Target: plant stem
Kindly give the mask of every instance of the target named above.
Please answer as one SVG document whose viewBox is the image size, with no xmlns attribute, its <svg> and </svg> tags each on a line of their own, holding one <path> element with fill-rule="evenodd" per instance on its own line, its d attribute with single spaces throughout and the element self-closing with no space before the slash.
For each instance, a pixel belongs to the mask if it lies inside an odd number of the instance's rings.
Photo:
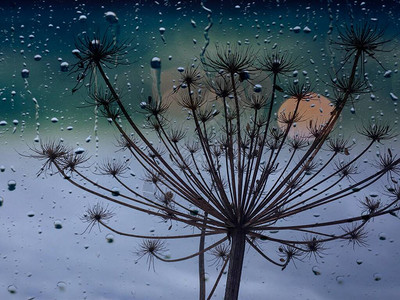
<svg viewBox="0 0 400 300">
<path fill-rule="evenodd" d="M 229 257 L 229 267 L 228 272 L 225 292 L 225 296 L 224 300 L 236 300 L 238 299 L 243 263 L 246 241 L 246 232 L 242 229 L 238 228 L 233 231 L 231 235 L 231 249 Z"/>
<path fill-rule="evenodd" d="M 199 254 L 199 287 L 200 285 L 199 292 L 199 300 L 205 300 L 206 294 L 205 273 L 204 253 Z M 205 229 L 203 228 L 202 227 L 199 245 L 199 252 L 203 251 L 204 250 L 205 240 Z M 203 225 L 205 226 L 207 223 L 207 213 L 205 213 L 204 218 Z"/>
</svg>

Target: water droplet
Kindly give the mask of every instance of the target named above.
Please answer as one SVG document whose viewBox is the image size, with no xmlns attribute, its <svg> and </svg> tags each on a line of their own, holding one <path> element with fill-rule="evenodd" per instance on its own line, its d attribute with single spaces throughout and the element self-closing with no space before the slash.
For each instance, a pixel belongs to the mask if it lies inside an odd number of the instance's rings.
<svg viewBox="0 0 400 300">
<path fill-rule="evenodd" d="M 16 188 L 16 181 L 14 180 L 9 180 L 8 183 L 8 190 L 11 191 L 15 190 Z"/>
<path fill-rule="evenodd" d="M 262 86 L 259 84 L 255 84 L 257 85 L 254 85 L 253 91 L 256 93 L 260 93 L 262 90 Z"/>
<path fill-rule="evenodd" d="M 21 77 L 25 79 L 28 78 L 29 78 L 29 73 L 31 72 L 27 69 L 23 69 L 21 72 Z"/>
<path fill-rule="evenodd" d="M 105 238 L 106 238 L 107 243 L 113 243 L 114 241 L 114 235 L 112 234 L 107 234 Z"/>
<path fill-rule="evenodd" d="M 293 29 L 293 30 L 295 33 L 299 33 L 301 29 L 301 27 L 299 26 L 295 26 Z"/>
<path fill-rule="evenodd" d="M 17 292 L 17 287 L 13 285 L 9 285 L 7 289 L 10 294 L 16 294 Z"/>
<path fill-rule="evenodd" d="M 0 196 L 0 208 L 3 204 L 4 200 L 4 198 Z"/>
<path fill-rule="evenodd" d="M 115 188 L 112 188 L 111 193 L 113 196 L 119 196 L 120 194 L 120 192 L 118 188 L 117 187 L 113 187 Z"/>
<path fill-rule="evenodd" d="M 85 149 L 81 147 L 79 147 L 75 149 L 74 152 L 76 154 L 81 154 L 85 152 Z"/>
<path fill-rule="evenodd" d="M 379 239 L 382 240 L 386 240 L 387 238 L 385 233 L 380 233 L 379 235 Z"/>
<path fill-rule="evenodd" d="M 342 276 L 337 276 L 336 278 L 336 282 L 339 284 L 343 284 L 344 282 L 344 277 Z"/>
<path fill-rule="evenodd" d="M 359 265 L 360 265 L 364 262 L 362 260 L 358 260 L 355 262 Z"/>
<path fill-rule="evenodd" d="M 36 214 L 32 211 L 29 211 L 27 214 L 28 217 L 34 217 L 35 215 Z"/>
<path fill-rule="evenodd" d="M 58 289 L 63 292 L 65 291 L 67 284 L 64 282 L 63 281 L 59 281 L 57 284 Z"/>
<path fill-rule="evenodd" d="M 381 274 L 377 273 L 373 274 L 373 277 L 375 281 L 380 281 L 382 278 Z"/>
<path fill-rule="evenodd" d="M 57 229 L 62 229 L 62 224 L 61 220 L 55 220 L 54 223 L 54 228 Z"/>
<path fill-rule="evenodd" d="M 109 11 L 104 14 L 105 16 L 106 21 L 112 24 L 117 23 L 118 23 L 118 19 L 117 15 L 113 12 L 111 11 Z"/>
<path fill-rule="evenodd" d="M 60 68 L 61 72 L 68 72 L 69 68 L 69 66 L 68 62 L 63 62 L 60 64 Z"/>
<path fill-rule="evenodd" d="M 314 274 L 314 275 L 319 276 L 317 275 L 321 275 L 321 271 L 320 271 L 319 267 L 315 266 L 312 268 L 312 270 Z"/>
<path fill-rule="evenodd" d="M 151 64 L 151 68 L 156 69 L 161 69 L 161 59 L 157 57 L 153 57 L 150 64 Z"/>
</svg>

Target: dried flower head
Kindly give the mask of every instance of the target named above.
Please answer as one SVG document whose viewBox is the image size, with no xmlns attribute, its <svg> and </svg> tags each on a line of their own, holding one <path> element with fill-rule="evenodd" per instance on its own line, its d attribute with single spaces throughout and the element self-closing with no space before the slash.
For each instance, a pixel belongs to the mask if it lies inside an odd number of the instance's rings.
<svg viewBox="0 0 400 300">
<path fill-rule="evenodd" d="M 361 204 L 364 209 L 361 213 L 365 214 L 369 215 L 374 213 L 380 208 L 381 204 L 380 200 L 372 197 L 365 197 L 364 201 L 359 202 L 361 203 Z"/>
<path fill-rule="evenodd" d="M 311 94 L 310 94 L 312 90 L 311 85 L 307 83 L 291 83 L 286 89 L 285 91 L 287 95 L 294 98 L 298 101 L 300 101 L 311 97 Z"/>
<path fill-rule="evenodd" d="M 279 253 L 281 257 L 280 261 L 284 263 L 284 267 L 283 265 L 282 270 L 284 270 L 290 262 L 291 260 L 295 266 L 295 260 L 302 260 L 303 252 L 299 249 L 289 245 L 283 245 L 279 247 Z"/>
<path fill-rule="evenodd" d="M 62 160 L 66 155 L 70 154 L 71 150 L 62 143 L 62 141 L 48 140 L 50 141 L 40 141 L 39 148 L 34 147 L 29 149 L 34 153 L 30 155 L 22 155 L 24 156 L 31 157 L 40 160 L 44 162 L 41 168 L 37 173 L 37 176 L 39 176 L 43 173 L 51 169 L 53 164 L 62 164 Z"/>
<path fill-rule="evenodd" d="M 191 154 L 193 154 L 197 153 L 200 149 L 201 148 L 200 143 L 196 141 L 191 141 L 193 142 L 185 142 L 185 147 L 187 151 Z"/>
<path fill-rule="evenodd" d="M 180 127 L 172 127 L 169 132 L 168 137 L 172 143 L 176 144 L 182 140 L 184 138 L 185 138 L 187 131 L 183 129 Z"/>
<path fill-rule="evenodd" d="M 143 108 L 143 109 L 147 115 L 148 119 L 152 117 L 160 118 L 161 117 L 166 113 L 170 105 L 166 103 L 160 99 L 154 99 L 153 97 L 149 96 L 146 104 Z"/>
<path fill-rule="evenodd" d="M 383 46 L 391 41 L 390 39 L 383 39 L 385 29 L 378 29 L 377 24 L 372 25 L 372 23 L 368 22 L 363 22 L 365 23 L 355 25 L 351 24 L 350 26 L 344 26 L 344 28 L 338 28 L 340 40 L 331 42 L 332 44 L 337 45 L 344 49 L 346 53 L 344 60 L 345 63 L 352 57 L 356 54 L 360 54 L 360 61 L 362 74 L 364 74 L 365 54 L 375 60 L 378 64 L 382 66 L 375 56 L 376 52 L 388 52 L 382 48 Z"/>
<path fill-rule="evenodd" d="M 154 258 L 157 258 L 163 256 L 167 250 L 165 246 L 165 242 L 161 240 L 151 239 L 146 239 L 141 242 L 141 243 L 138 250 L 134 253 L 138 256 L 139 261 L 142 257 L 147 256 L 147 260 L 148 268 L 152 267 L 155 272 L 154 262 Z"/>
<path fill-rule="evenodd" d="M 195 111 L 201 107 L 201 106 L 207 102 L 207 100 L 203 94 L 196 92 L 195 92 L 191 94 L 180 94 L 178 99 L 177 101 L 179 105 L 191 111 Z"/>
<path fill-rule="evenodd" d="M 360 134 L 366 137 L 371 141 L 380 143 L 385 140 L 389 140 L 396 136 L 393 132 L 393 127 L 388 124 L 382 123 L 371 123 L 373 122 L 367 124 L 367 125 L 363 124 L 362 128 L 357 130 L 359 134 Z"/>
<path fill-rule="evenodd" d="M 387 193 L 386 193 L 394 202 L 398 202 L 400 199 L 400 183 L 399 185 L 397 181 L 396 184 L 392 185 L 388 187 L 387 188 Z"/>
<path fill-rule="evenodd" d="M 126 160 L 123 161 L 115 159 L 107 159 L 102 162 L 102 163 L 98 168 L 100 172 L 98 173 L 101 175 L 109 175 L 114 177 L 118 177 L 122 175 L 127 171 L 129 167 Z"/>
<path fill-rule="evenodd" d="M 333 152 L 336 153 L 343 153 L 347 155 L 349 155 L 349 150 L 350 150 L 352 146 L 350 145 L 348 145 L 348 141 L 341 137 L 332 137 L 328 139 L 326 144 L 328 148 L 328 150 Z"/>
<path fill-rule="evenodd" d="M 379 170 L 385 172 L 390 178 L 394 175 L 400 175 L 400 164 L 399 166 L 400 161 L 395 154 L 394 156 L 389 148 L 385 153 L 379 155 L 378 161 L 376 165 Z"/>
<path fill-rule="evenodd" d="M 323 254 L 323 251 L 327 249 L 323 247 L 323 243 L 320 241 L 315 237 L 306 237 L 304 241 L 305 241 L 305 248 L 303 249 L 306 253 L 306 257 L 308 256 L 310 259 L 312 256 L 315 258 L 316 262 L 318 258 L 322 258 Z"/>
<path fill-rule="evenodd" d="M 210 68 L 215 71 L 224 73 L 232 76 L 235 74 L 242 74 L 246 72 L 255 70 L 254 63 L 254 58 L 256 55 L 255 51 L 250 47 L 241 47 L 237 46 L 231 47 L 230 46 L 220 47 L 217 46 L 215 55 L 212 56 L 209 52 L 205 54 L 206 61 L 203 63 L 206 68 Z"/>
<path fill-rule="evenodd" d="M 60 165 L 64 172 L 73 174 L 72 173 L 79 167 L 84 167 L 81 165 L 85 163 L 91 158 L 86 155 L 86 153 L 69 153 L 65 155 L 60 159 Z"/>
<path fill-rule="evenodd" d="M 189 66 L 187 66 L 180 74 L 180 78 L 179 80 L 180 84 L 178 88 L 174 91 L 176 92 L 182 87 L 186 87 L 190 89 L 191 89 L 195 88 L 199 86 L 202 80 L 202 76 L 199 70 L 199 67 Z"/>
<path fill-rule="evenodd" d="M 230 75 L 218 74 L 214 77 L 215 78 L 208 77 L 206 83 L 206 87 L 219 98 L 225 99 L 232 95 L 234 91 L 231 78 Z M 236 81 L 236 78 L 233 79 Z M 237 86 L 237 83 L 234 85 Z"/>
<path fill-rule="evenodd" d="M 267 96 L 254 93 L 249 97 L 244 97 L 243 101 L 244 105 L 244 107 L 247 107 L 256 111 L 258 111 L 267 106 L 268 100 Z"/>
<path fill-rule="evenodd" d="M 309 143 L 308 139 L 305 138 L 298 135 L 295 135 L 294 137 L 288 140 L 288 142 L 287 142 L 290 147 L 290 149 L 295 150 L 301 150 L 305 148 L 309 145 Z"/>
<path fill-rule="evenodd" d="M 83 83 L 83 82 L 87 77 L 91 83 L 93 80 L 93 71 L 101 65 L 102 67 L 111 68 L 115 67 L 121 64 L 126 63 L 122 59 L 126 53 L 129 42 L 127 41 L 117 42 L 116 38 L 112 36 L 108 31 L 102 35 L 98 33 L 92 34 L 93 35 L 84 34 L 75 41 L 76 50 L 72 53 L 78 58 L 78 62 L 73 65 L 72 73 L 78 73 L 77 83 L 73 90 L 74 93 Z"/>
<path fill-rule="evenodd" d="M 270 74 L 267 76 L 276 75 L 284 75 L 295 70 L 299 66 L 295 62 L 296 60 L 291 57 L 292 56 L 286 52 L 276 51 L 272 53 L 266 52 L 259 61 L 261 70 Z"/>
<path fill-rule="evenodd" d="M 229 257 L 230 250 L 230 246 L 228 244 L 222 243 L 224 244 L 220 244 L 211 250 L 210 253 L 213 257 L 212 261 L 211 259 L 212 265 L 215 265 L 217 268 L 223 264 Z"/>
<path fill-rule="evenodd" d="M 367 246 L 366 239 L 367 241 L 367 234 L 363 225 L 358 225 L 354 224 L 350 227 L 342 228 L 344 230 L 345 234 L 344 239 L 348 240 L 348 242 L 353 244 L 353 249 L 356 245 L 359 246 Z"/>
<path fill-rule="evenodd" d="M 370 89 L 367 81 L 363 78 L 358 77 L 352 78 L 346 75 L 338 76 L 334 78 L 331 75 L 331 82 L 329 85 L 333 88 L 338 99 L 336 100 L 336 104 L 341 104 L 341 105 L 345 104 L 344 100 L 348 98 L 345 97 L 350 97 L 351 101 L 354 102 L 354 97 L 358 94 L 362 94 L 369 93 Z"/>
<path fill-rule="evenodd" d="M 277 119 L 279 124 L 281 124 L 288 127 L 285 128 L 287 128 L 291 127 L 294 123 L 297 123 L 303 121 L 303 115 L 298 112 L 294 112 L 294 111 L 287 112 L 284 110 L 281 112 L 280 112 Z"/>
<path fill-rule="evenodd" d="M 335 165 L 336 171 L 340 177 L 343 177 L 348 179 L 352 179 L 352 176 L 350 175 L 358 174 L 357 166 L 353 164 L 346 163 L 343 161 L 339 161 L 341 162 L 335 162 Z"/>
<path fill-rule="evenodd" d="M 91 231 L 93 227 L 97 224 L 100 231 L 100 222 L 105 222 L 109 220 L 115 215 L 113 211 L 111 209 L 110 210 L 108 205 L 104 206 L 103 204 L 99 203 L 96 204 L 88 207 L 85 213 L 80 219 L 82 221 L 89 224 L 83 233 L 85 233 L 89 228 L 89 232 Z"/>
</svg>

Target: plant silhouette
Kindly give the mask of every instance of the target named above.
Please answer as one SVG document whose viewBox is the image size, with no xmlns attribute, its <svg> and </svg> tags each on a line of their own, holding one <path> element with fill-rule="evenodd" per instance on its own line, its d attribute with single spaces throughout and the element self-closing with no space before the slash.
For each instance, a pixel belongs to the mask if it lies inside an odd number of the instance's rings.
<svg viewBox="0 0 400 300">
<path fill-rule="evenodd" d="M 319 260 L 330 241 L 343 240 L 354 246 L 366 244 L 366 227 L 372 218 L 389 214 L 395 215 L 399 209 L 400 186 L 393 175 L 400 175 L 400 159 L 389 149 L 376 160 L 375 167 L 359 172 L 356 164 L 365 157 L 373 145 L 392 139 L 395 135 L 390 125 L 378 122 L 363 124 L 357 131 L 369 141 L 362 150 L 357 148 L 341 135 L 335 135 L 334 130 L 345 106 L 353 101 L 356 95 L 370 91 L 364 77 L 365 57 L 376 58 L 390 40 L 383 40 L 384 32 L 367 23 L 349 26 L 339 32 L 340 39 L 331 43 L 344 53 L 341 68 L 332 75 L 329 85 L 333 93 L 332 108 L 327 122 L 321 123 L 316 120 L 305 120 L 299 108 L 301 102 L 310 97 L 313 87 L 310 83 L 295 82 L 283 87 L 280 78 L 291 73 L 299 67 L 296 59 L 284 51 L 262 52 L 247 46 L 216 47 L 215 53 L 206 53 L 200 66 L 189 66 L 182 70 L 179 84 L 172 95 L 187 114 L 185 125 L 178 125 L 167 117 L 169 106 L 164 99 L 152 95 L 141 105 L 146 114 L 146 126 L 153 130 L 161 146 L 156 146 L 144 133 L 127 108 L 128 101 L 122 97 L 106 73 L 106 68 L 119 67 L 126 50 L 126 43 L 119 44 L 109 35 L 88 35 L 77 41 L 75 53 L 78 60 L 73 69 L 79 74 L 76 88 L 81 87 L 85 80 L 89 80 L 91 104 L 96 106 L 113 124 L 120 134 L 118 149 L 127 152 L 143 169 L 146 174 L 145 180 L 155 186 L 154 198 L 133 189 L 130 182 L 124 175 L 129 165 L 128 160 L 104 160 L 90 178 L 79 169 L 85 165 L 88 159 L 58 142 L 43 142 L 33 150 L 32 157 L 45 160 L 40 173 L 53 168 L 72 184 L 93 195 L 122 207 L 193 227 L 194 234 L 157 236 L 150 236 L 123 232 L 106 222 L 116 214 L 105 205 L 97 204 L 88 209 L 82 219 L 91 230 L 96 224 L 120 235 L 144 239 L 136 254 L 148 257 L 149 266 L 154 264 L 154 260 L 173 262 L 200 256 L 199 270 L 201 287 L 200 299 L 205 299 L 204 254 L 209 251 L 215 257 L 213 262 L 220 267 L 220 272 L 208 296 L 210 300 L 223 274 L 227 271 L 225 300 L 238 299 L 244 257 L 246 246 L 252 248 L 269 262 L 285 270 L 290 262 L 307 258 Z M 177 259 L 165 257 L 166 239 L 200 239 L 199 251 Z M 361 205 L 360 214 L 350 217 L 328 215 L 329 208 L 354 200 L 357 194 Z M 277 96 L 284 92 L 296 102 L 295 109 L 276 115 Z M 386 181 L 385 200 L 364 195 L 362 190 L 375 186 L 382 187 Z M 98 183 L 94 177 L 103 175 L 111 176 L 121 188 L 116 190 Z M 253 78 L 268 78 L 272 84 L 271 92 L 260 90 Z M 298 122 L 308 122 L 308 132 L 295 132 Z M 323 221 L 315 221 L 312 216 L 314 212 L 325 213 Z M 271 245 L 276 245 L 276 251 L 271 251 Z"/>
</svg>

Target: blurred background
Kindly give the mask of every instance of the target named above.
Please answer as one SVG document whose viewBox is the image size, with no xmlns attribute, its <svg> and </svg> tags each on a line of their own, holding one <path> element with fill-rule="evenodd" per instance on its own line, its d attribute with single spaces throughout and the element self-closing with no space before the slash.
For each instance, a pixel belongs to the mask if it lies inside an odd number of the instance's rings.
<svg viewBox="0 0 400 300">
<path fill-rule="evenodd" d="M 0 299 L 197 299 L 197 260 L 171 264 L 156 262 L 155 271 L 147 266 L 145 259 L 137 261 L 135 254 L 139 241 L 114 235 L 97 227 L 85 232 L 87 225 L 80 220 L 87 207 L 99 200 L 75 188 L 56 174 L 37 174 L 41 166 L 40 161 L 26 157 L 40 140 L 61 139 L 74 148 L 82 148 L 90 155 L 92 164 L 107 157 L 123 156 L 115 151 L 117 131 L 89 105 L 86 86 L 72 94 L 77 74 L 70 73 L 76 57 L 72 54 L 77 39 L 85 32 L 108 32 L 128 44 L 127 63 L 106 72 L 122 92 L 124 102 L 139 125 L 145 118 L 139 106 L 159 86 L 164 99 L 172 103 L 170 117 L 178 121 L 186 118 L 171 94 L 180 77 L 177 68 L 200 64 L 203 51 L 214 52 L 217 45 L 248 45 L 261 52 L 276 49 L 286 50 L 301 63 L 296 79 L 310 82 L 316 92 L 329 98 L 332 92 L 327 83 L 338 68 L 343 54 L 329 41 L 337 39 L 338 28 L 349 23 L 371 22 L 386 30 L 385 38 L 394 40 L 378 58 L 384 69 L 367 57 L 366 71 L 372 90 L 347 107 L 336 130 L 350 138 L 361 148 L 366 141 L 355 130 L 365 121 L 379 119 L 388 121 L 399 133 L 397 99 L 400 95 L 400 81 L 398 72 L 399 48 L 398 34 L 400 4 L 396 1 L 255 1 L 251 2 L 235 1 L 204 2 L 196 1 L 6 1 L 0 3 Z M 283 271 L 267 262 L 251 250 L 247 252 L 240 294 L 242 299 L 396 299 L 400 293 L 397 274 L 400 263 L 399 219 L 392 216 L 374 220 L 369 232 L 368 247 L 354 248 L 346 243 L 331 245 L 322 259 L 299 262 Z M 116 227 L 144 234 L 161 234 L 167 232 L 169 224 L 136 212 L 114 207 Z M 194 252 L 198 244 L 185 240 L 168 242 L 169 256 L 178 257 Z M 147 192 L 140 169 L 132 161 L 129 181 L 138 191 Z M 378 145 L 370 153 L 371 160 L 364 161 L 360 169 L 370 167 L 376 154 L 389 147 L 398 154 L 399 143 L 396 138 L 391 144 Z M 206 263 L 209 288 L 218 274 L 209 257 Z M 352 205 L 342 204 L 343 213 L 350 216 L 361 209 L 356 198 Z M 162 67 L 159 75 L 149 67 L 152 57 L 160 57 Z M 192 231 L 173 223 L 172 232 Z M 220 300 L 224 290 L 222 283 L 213 297 Z M 284 94 L 278 94 L 276 110 L 285 101 Z M 281 77 L 282 87 L 295 77 Z M 262 86 L 268 88 L 268 79 Z"/>
</svg>

